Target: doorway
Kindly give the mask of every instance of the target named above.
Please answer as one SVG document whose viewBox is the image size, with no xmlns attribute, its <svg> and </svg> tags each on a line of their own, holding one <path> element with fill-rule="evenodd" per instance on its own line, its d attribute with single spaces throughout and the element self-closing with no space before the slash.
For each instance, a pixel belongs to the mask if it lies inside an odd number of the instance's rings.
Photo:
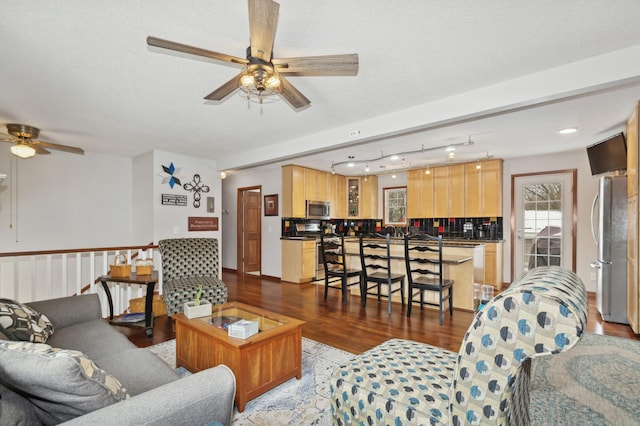
<svg viewBox="0 0 640 426">
<path fill-rule="evenodd" d="M 577 211 L 577 169 L 539 173 L 512 175 L 511 196 L 511 274 L 512 280 L 524 272 L 538 266 L 551 265 L 559 265 L 576 272 L 576 233 Z"/>
<path fill-rule="evenodd" d="M 238 205 L 237 212 L 237 272 L 240 274 L 248 274 L 261 276 L 261 199 L 262 190 L 260 185 L 254 187 L 238 188 L 237 193 L 237 201 Z"/>
</svg>

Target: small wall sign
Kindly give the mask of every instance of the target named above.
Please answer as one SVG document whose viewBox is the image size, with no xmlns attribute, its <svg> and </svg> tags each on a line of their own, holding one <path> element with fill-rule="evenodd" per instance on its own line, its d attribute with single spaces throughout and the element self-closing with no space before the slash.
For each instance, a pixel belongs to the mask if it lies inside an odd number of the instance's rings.
<svg viewBox="0 0 640 426">
<path fill-rule="evenodd" d="M 166 194 L 162 194 L 162 205 L 182 206 L 186 206 L 187 204 L 187 196 L 185 195 Z"/>
<path fill-rule="evenodd" d="M 188 217 L 188 231 L 218 231 L 218 217 Z"/>
</svg>

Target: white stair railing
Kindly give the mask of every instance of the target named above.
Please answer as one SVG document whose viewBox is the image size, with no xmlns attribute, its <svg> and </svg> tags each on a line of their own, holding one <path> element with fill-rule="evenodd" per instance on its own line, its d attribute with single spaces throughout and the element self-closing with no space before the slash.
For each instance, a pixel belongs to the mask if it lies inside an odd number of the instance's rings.
<svg viewBox="0 0 640 426">
<path fill-rule="evenodd" d="M 24 252 L 0 253 L 0 297 L 26 302 L 62 297 L 87 293 L 97 293 L 101 299 L 102 313 L 104 317 L 109 315 L 108 303 L 100 282 L 95 280 L 100 276 L 107 275 L 116 255 L 124 254 L 128 263 L 134 264 L 138 250 L 146 250 L 147 256 L 154 260 L 154 269 L 159 270 L 159 281 L 155 288 L 161 293 L 162 289 L 161 265 L 160 256 L 156 245 L 149 244 L 142 246 L 74 249 Z M 145 296 L 145 286 L 108 282 L 114 305 L 114 315 L 119 315 L 127 311 L 131 299 Z"/>
</svg>

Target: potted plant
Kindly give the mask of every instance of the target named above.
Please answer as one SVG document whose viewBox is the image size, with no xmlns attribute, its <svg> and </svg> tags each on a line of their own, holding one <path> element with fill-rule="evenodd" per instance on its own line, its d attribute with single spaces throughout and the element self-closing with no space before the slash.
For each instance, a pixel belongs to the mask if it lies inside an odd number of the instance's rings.
<svg viewBox="0 0 640 426">
<path fill-rule="evenodd" d="M 189 319 L 198 317 L 202 317 L 211 315 L 211 309 L 212 305 L 205 299 L 201 299 L 203 291 L 202 285 L 200 285 L 195 299 L 192 301 L 184 303 L 184 313 Z"/>
</svg>

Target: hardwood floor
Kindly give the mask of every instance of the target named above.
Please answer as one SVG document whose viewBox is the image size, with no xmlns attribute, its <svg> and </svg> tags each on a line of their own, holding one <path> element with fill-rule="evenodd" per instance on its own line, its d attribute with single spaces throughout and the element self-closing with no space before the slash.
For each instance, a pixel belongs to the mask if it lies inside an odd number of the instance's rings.
<svg viewBox="0 0 640 426">
<path fill-rule="evenodd" d="M 370 298 L 365 309 L 361 307 L 359 296 L 350 296 L 346 305 L 342 305 L 340 290 L 330 289 L 327 301 L 323 299 L 324 287 L 320 285 L 283 283 L 278 281 L 250 276 L 239 276 L 234 272 L 225 270 L 222 277 L 229 289 L 229 301 L 239 301 L 306 321 L 303 327 L 303 336 L 355 354 L 360 353 L 392 337 L 414 340 L 445 348 L 457 352 L 463 337 L 473 317 L 473 313 L 455 310 L 452 318 L 446 313 L 444 325 L 440 326 L 438 322 L 438 311 L 430 309 L 413 309 L 411 318 L 406 318 L 406 310 L 398 303 L 393 304 L 391 316 L 387 314 L 386 301 L 379 303 Z M 170 320 L 164 315 L 155 318 L 153 339 L 147 339 L 142 329 L 118 327 L 133 342 L 141 348 L 175 338 Z M 586 331 L 594 333 L 640 340 L 627 325 L 603 322 L 595 307 L 595 294 L 589 294 L 589 315 Z"/>
</svg>

